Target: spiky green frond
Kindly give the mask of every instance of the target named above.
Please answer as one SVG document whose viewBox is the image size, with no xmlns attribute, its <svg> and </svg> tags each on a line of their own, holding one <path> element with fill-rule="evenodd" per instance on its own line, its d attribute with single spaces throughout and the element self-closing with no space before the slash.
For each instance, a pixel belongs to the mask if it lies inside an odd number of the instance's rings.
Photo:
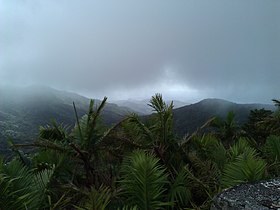
<svg viewBox="0 0 280 210">
<path fill-rule="evenodd" d="M 118 210 L 139 210 L 139 208 L 137 208 L 137 206 L 132 207 L 128 206 L 124 206 L 124 207 L 120 209 L 119 207 Z"/>
<path fill-rule="evenodd" d="M 217 165 L 220 170 L 222 170 L 227 162 L 228 162 L 228 158 L 227 151 L 224 146 L 221 142 L 218 142 L 218 143 L 214 145 L 212 150 L 209 153 L 209 158 Z"/>
<path fill-rule="evenodd" d="M 246 151 L 242 154 L 238 155 L 234 160 L 226 165 L 223 171 L 223 174 L 221 179 L 221 183 L 223 187 L 229 187 L 242 183 L 250 181 L 256 181 L 264 178 L 265 176 L 266 162 L 262 159 L 257 156 L 256 152 L 252 149 L 246 149 Z"/>
<path fill-rule="evenodd" d="M 167 178 L 166 170 L 159 164 L 159 159 L 150 154 L 148 154 L 143 151 L 136 151 L 130 156 L 125 159 L 123 163 L 121 180 L 120 182 L 124 197 L 126 198 L 126 203 L 131 206 L 136 206 L 140 209 L 146 210 L 151 209 L 163 209 L 170 204 L 163 199 L 166 192 L 165 185 L 168 183 Z"/>
<path fill-rule="evenodd" d="M 250 147 L 249 140 L 246 138 L 239 138 L 237 142 L 232 146 L 230 147 L 229 152 L 230 159 L 233 160 L 240 155 L 244 153 L 252 153 L 256 154 L 256 150 Z"/>
<path fill-rule="evenodd" d="M 272 162 L 276 161 L 279 162 L 280 160 L 280 137 L 278 136 L 273 135 L 268 137 L 266 142 L 264 146 L 265 152 L 265 154 L 270 161 Z"/>
<path fill-rule="evenodd" d="M 168 105 L 164 102 L 161 94 L 155 94 L 157 95 L 153 96 L 148 105 L 153 108 L 154 111 L 156 112 L 154 116 L 155 117 L 154 122 L 154 126 L 150 128 L 156 135 L 157 139 L 154 139 L 162 143 L 166 144 L 170 139 L 172 132 L 173 115 L 172 111 L 173 107 L 173 103 L 172 101 L 170 105 Z"/>
<path fill-rule="evenodd" d="M 264 146 L 264 155 L 266 158 L 269 164 L 268 170 L 271 177 L 277 176 L 277 178 L 280 174 L 280 137 L 278 136 L 272 135 L 268 137 Z"/>
<path fill-rule="evenodd" d="M 130 115 L 128 119 L 128 124 L 124 124 L 126 130 L 130 133 L 131 131 L 134 133 L 133 137 L 137 138 L 141 138 L 139 140 L 147 143 L 148 144 L 152 144 L 155 138 L 155 137 L 149 128 L 143 123 L 142 123 L 137 115 L 133 114 L 134 115 Z M 126 129 L 131 129 L 129 130 Z"/>
<path fill-rule="evenodd" d="M 97 189 L 96 190 L 93 186 L 90 190 L 86 190 L 84 193 L 86 197 L 84 198 L 79 207 L 75 207 L 78 209 L 76 210 L 105 210 L 109 203 L 112 195 L 110 188 L 102 185 Z"/>
<path fill-rule="evenodd" d="M 38 173 L 33 172 L 26 167 L 21 164 L 18 160 L 14 160 L 1 168 L 0 175 L 0 208 L 5 210 L 24 209 L 43 209 L 45 204 L 47 186 L 50 180 L 53 173 L 53 169 L 47 170 L 42 171 Z"/>
<path fill-rule="evenodd" d="M 272 99 L 272 100 L 277 108 L 280 108 L 280 100 L 274 99 Z"/>
<path fill-rule="evenodd" d="M 73 101 L 73 106 L 76 119 L 76 125 L 75 127 L 77 128 L 78 132 L 77 132 L 79 136 L 80 140 L 81 143 L 83 144 L 85 140 L 82 132 L 79 119 L 76 107 L 74 102 Z M 89 110 L 91 110 L 91 107 L 93 103 L 92 99 L 90 102 L 90 106 Z"/>
<path fill-rule="evenodd" d="M 41 126 L 39 129 L 39 138 L 51 140 L 61 141 L 66 140 L 69 127 L 61 125 L 56 125 L 58 124 L 54 121 L 53 121 L 51 126 L 49 125 L 45 126 Z"/>
<path fill-rule="evenodd" d="M 188 206 L 186 205 L 190 202 L 191 196 L 190 188 L 188 180 L 188 173 L 183 167 L 182 169 L 177 175 L 173 183 L 172 182 L 169 191 L 168 200 L 173 203 L 174 203 L 175 206 Z"/>
</svg>

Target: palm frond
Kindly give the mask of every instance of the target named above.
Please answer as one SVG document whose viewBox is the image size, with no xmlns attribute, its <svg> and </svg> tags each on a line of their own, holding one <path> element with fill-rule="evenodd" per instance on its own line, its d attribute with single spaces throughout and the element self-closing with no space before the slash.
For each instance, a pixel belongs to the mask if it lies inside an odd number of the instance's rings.
<svg viewBox="0 0 280 210">
<path fill-rule="evenodd" d="M 169 137 L 172 133 L 173 114 L 172 111 L 173 107 L 173 103 L 172 101 L 170 105 L 168 105 L 164 102 L 161 94 L 156 94 L 154 97 L 153 95 L 151 101 L 150 99 L 150 104 L 147 104 L 156 112 L 154 116 L 155 118 L 154 126 L 151 129 L 156 135 L 158 141 L 165 144 L 169 142 Z"/>
<path fill-rule="evenodd" d="M 85 140 L 84 139 L 80 124 L 78 115 L 74 101 L 73 103 L 74 111 L 76 119 L 77 126 L 79 135 L 80 136 L 80 140 L 83 144 Z M 90 106 L 90 108 L 92 103 L 93 103 L 91 99 Z"/>
<path fill-rule="evenodd" d="M 274 99 L 272 99 L 272 100 L 277 108 L 280 108 L 280 100 Z"/>
<path fill-rule="evenodd" d="M 69 129 L 69 127 L 61 125 L 59 125 L 54 121 L 52 121 L 52 125 L 50 127 L 49 125 L 45 126 L 40 126 L 39 131 L 39 138 L 51 140 L 61 141 L 66 139 L 67 137 L 67 133 Z"/>
<path fill-rule="evenodd" d="M 183 168 L 177 175 L 174 181 L 171 185 L 168 196 L 169 198 L 168 200 L 175 204 L 175 206 L 186 206 L 190 201 L 191 197 L 190 186 L 188 186 L 189 182 L 188 181 L 188 175 L 187 171 Z"/>
<path fill-rule="evenodd" d="M 135 151 L 132 155 L 125 159 L 122 168 L 122 174 L 120 183 L 123 190 L 123 194 L 127 200 L 127 204 L 131 206 L 136 206 L 140 209 L 146 210 L 151 209 L 162 209 L 170 204 L 165 201 L 164 196 L 166 189 L 164 186 L 168 183 L 167 178 L 166 170 L 159 164 L 159 159 L 153 156 L 142 151 Z"/>
<path fill-rule="evenodd" d="M 268 166 L 269 173 L 272 177 L 275 176 L 277 176 L 277 178 L 280 174 L 280 137 L 278 136 L 272 135 L 268 137 L 264 146 L 264 155 L 269 163 L 269 168 Z"/>
<path fill-rule="evenodd" d="M 118 210 L 138 210 L 140 209 L 136 207 L 138 206 L 131 207 L 129 206 L 125 206 L 120 209 L 119 207 Z"/>
<path fill-rule="evenodd" d="M 258 158 L 256 152 L 252 149 L 247 149 L 244 153 L 239 155 L 231 162 L 226 165 L 223 171 L 223 174 L 221 179 L 221 183 L 223 187 L 229 187 L 245 182 L 252 181 L 256 181 L 264 178 L 265 176 L 266 162 L 262 159 Z"/>
<path fill-rule="evenodd" d="M 250 148 L 249 140 L 247 138 L 241 137 L 243 138 L 239 138 L 238 140 L 234 145 L 230 147 L 229 151 L 230 159 L 233 160 L 240 155 L 244 153 L 251 153 L 256 154 L 256 150 L 251 147 Z"/>
<path fill-rule="evenodd" d="M 104 98 L 100 104 L 97 108 L 97 110 L 90 115 L 87 116 L 91 119 L 87 119 L 89 120 L 89 124 L 88 137 L 87 142 L 90 142 L 91 140 L 91 138 L 93 134 L 94 130 L 96 127 L 97 120 L 99 119 L 101 112 L 104 108 L 107 100 L 107 97 L 104 97 Z"/>
<path fill-rule="evenodd" d="M 1 209 L 9 210 L 16 209 L 40 209 L 44 208 L 44 203 L 46 196 L 46 186 L 50 179 L 51 171 L 46 171 L 35 174 L 30 170 L 26 167 L 22 165 L 20 161 L 14 160 L 9 163 L 5 165 L 2 169 L 0 173 L 0 203 Z"/>
<path fill-rule="evenodd" d="M 280 137 L 272 135 L 268 137 L 266 142 L 264 146 L 265 150 L 265 154 L 268 158 L 269 160 L 273 162 L 276 161 L 280 161 Z"/>
<path fill-rule="evenodd" d="M 128 123 L 129 123 L 137 127 L 134 127 L 134 130 L 139 132 L 137 132 L 139 135 L 141 131 L 142 135 L 144 135 L 144 138 L 147 138 L 149 142 L 149 143 L 153 143 L 154 139 L 155 139 L 152 132 L 151 133 L 150 129 L 139 120 L 138 116 L 137 116 L 133 114 L 134 115 L 131 115 L 128 119 Z"/>
<path fill-rule="evenodd" d="M 112 196 L 112 194 L 110 188 L 102 185 L 97 189 L 96 190 L 93 186 L 89 191 L 84 192 L 84 193 L 86 197 L 81 203 L 79 207 L 76 206 L 76 209 L 79 210 L 105 210 L 109 203 Z"/>
</svg>

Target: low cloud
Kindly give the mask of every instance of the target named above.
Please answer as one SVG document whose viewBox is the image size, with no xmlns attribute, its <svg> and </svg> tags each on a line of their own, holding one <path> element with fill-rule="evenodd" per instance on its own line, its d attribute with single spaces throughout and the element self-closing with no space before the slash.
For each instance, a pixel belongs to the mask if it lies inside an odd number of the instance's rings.
<svg viewBox="0 0 280 210">
<path fill-rule="evenodd" d="M 100 2 L 71 0 L 51 1 L 40 0 L 36 1 L 26 0 L 8 1 L 0 0 L 0 83 L 21 85 L 40 84 L 73 91 L 92 97 L 100 97 L 106 95 L 114 99 L 125 98 L 147 98 L 155 92 L 161 92 L 169 98 L 188 100 L 196 100 L 207 97 L 218 97 L 243 102 L 264 102 L 268 103 L 270 99 L 278 96 L 280 72 L 280 1 L 243 0 L 231 1 L 216 0 L 212 1 L 141 1 L 137 2 L 125 1 L 104 1 Z"/>
</svg>

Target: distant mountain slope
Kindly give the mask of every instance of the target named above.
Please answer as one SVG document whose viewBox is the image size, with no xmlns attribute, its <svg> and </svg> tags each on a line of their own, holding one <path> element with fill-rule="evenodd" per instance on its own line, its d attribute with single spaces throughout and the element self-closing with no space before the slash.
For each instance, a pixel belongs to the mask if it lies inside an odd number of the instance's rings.
<svg viewBox="0 0 280 210">
<path fill-rule="evenodd" d="M 142 100 L 134 100 L 131 99 L 127 100 L 122 100 L 114 101 L 112 102 L 120 106 L 128 107 L 140 115 L 147 115 L 152 114 L 152 110 L 153 111 L 151 107 L 146 104 L 149 104 L 149 100 L 148 99 Z M 174 108 L 178 108 L 187 105 L 188 103 L 176 100 L 173 101 L 174 107 Z M 169 104 L 172 102 L 170 101 L 165 101 Z"/>
<path fill-rule="evenodd" d="M 0 88 L 0 154 L 7 152 L 6 141 L 9 136 L 13 138 L 17 142 L 32 142 L 36 137 L 39 126 L 43 125 L 50 124 L 51 119 L 55 119 L 58 123 L 63 123 L 67 125 L 73 126 L 75 122 L 73 107 L 72 103 L 75 102 L 79 116 L 83 115 L 87 112 L 89 104 L 89 99 L 78 94 L 61 91 L 46 87 L 12 88 Z M 237 121 L 244 124 L 251 109 L 258 109 L 262 108 L 274 110 L 274 105 L 250 104 L 238 104 L 223 100 L 217 99 L 206 99 L 197 103 L 174 109 L 174 131 L 180 136 L 194 131 L 212 117 L 217 116 L 225 118 L 229 111 L 235 112 Z M 119 106 L 108 102 L 102 113 L 103 122 L 108 125 L 118 122 L 126 115 L 134 110 L 135 106 L 128 107 Z M 148 107 L 148 114 L 152 111 L 147 105 L 148 101 L 142 101 L 139 106 L 142 107 Z M 95 100 L 96 104 L 100 103 L 100 100 Z M 124 105 L 130 106 L 129 102 Z M 138 108 L 135 112 L 140 112 Z M 147 118 L 148 116 L 142 117 Z"/>
<path fill-rule="evenodd" d="M 52 118 L 58 122 L 73 126 L 75 123 L 75 117 L 72 103 L 75 102 L 79 116 L 83 115 L 88 111 L 89 99 L 74 93 L 70 93 L 65 91 L 61 91 L 46 87 L 32 87 L 22 88 L 0 87 L 0 153 L 6 150 L 6 141 L 8 136 L 12 137 L 15 141 L 26 142 L 31 142 L 35 139 L 40 125 L 50 124 Z M 118 122 L 127 114 L 129 109 L 124 107 L 120 107 L 115 104 L 108 103 L 102 113 L 103 122 L 108 125 Z M 101 100 L 95 100 L 98 105 Z"/>
<path fill-rule="evenodd" d="M 258 104 L 239 104 L 230 102 L 225 100 L 217 99 L 206 99 L 197 103 L 185 106 L 174 110 L 174 129 L 176 133 L 180 136 L 190 133 L 194 132 L 197 128 L 202 126 L 206 121 L 215 116 L 218 116 L 222 118 L 226 118 L 228 111 L 233 111 L 235 114 L 237 122 L 241 124 L 245 123 L 250 112 L 250 110 L 257 109 L 265 108 L 266 109 L 273 110 L 276 108 L 272 105 Z"/>
</svg>

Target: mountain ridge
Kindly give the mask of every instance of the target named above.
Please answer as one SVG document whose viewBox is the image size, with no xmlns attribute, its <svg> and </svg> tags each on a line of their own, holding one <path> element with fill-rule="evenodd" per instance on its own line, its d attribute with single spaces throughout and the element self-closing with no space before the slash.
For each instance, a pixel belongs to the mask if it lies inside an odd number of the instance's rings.
<svg viewBox="0 0 280 210">
<path fill-rule="evenodd" d="M 137 100 L 130 99 L 126 100 L 117 100 L 111 101 L 114 103 L 120 106 L 128 107 L 141 115 L 147 115 L 152 114 L 153 110 L 149 105 L 148 107 L 148 105 L 150 101 L 149 99 Z M 172 101 L 174 106 L 174 109 L 184 106 L 189 104 L 189 103 L 177 100 L 167 100 L 168 101 L 164 101 L 168 104 L 172 103 L 170 102 Z"/>
<path fill-rule="evenodd" d="M 87 113 L 90 99 L 78 94 L 46 87 L 42 88 L 41 87 L 11 88 L 0 88 L 0 153 L 7 152 L 7 148 L 6 141 L 8 137 L 12 137 L 15 142 L 29 143 L 35 140 L 39 130 L 39 126 L 43 126 L 51 123 L 51 119 L 55 119 L 59 123 L 63 123 L 72 127 L 73 127 L 76 121 L 73 106 L 73 102 L 75 102 L 76 109 L 79 117 Z M 101 115 L 102 117 L 102 121 L 107 125 L 111 125 L 121 120 L 126 115 L 130 113 L 129 108 L 120 107 L 114 104 L 107 103 Z M 96 105 L 102 101 L 95 99 L 94 101 Z"/>
<path fill-rule="evenodd" d="M 225 119 L 229 111 L 233 111 L 236 117 L 236 121 L 240 124 L 244 124 L 246 121 L 251 110 L 264 108 L 270 110 L 275 110 L 275 105 L 254 103 L 246 104 L 241 104 L 224 100 L 225 99 L 207 98 L 209 99 L 204 99 L 196 103 L 192 104 L 182 107 L 173 110 L 174 120 L 174 129 L 176 133 L 180 136 L 190 133 L 194 132 L 197 128 L 201 126 L 211 118 L 214 117 L 219 117 Z"/>
<path fill-rule="evenodd" d="M 73 107 L 73 101 L 75 103 L 79 117 L 87 113 L 90 99 L 78 94 L 46 87 L 33 87 L 25 88 L 0 88 L 0 153 L 6 152 L 7 148 L 6 141 L 9 136 L 13 138 L 16 142 L 29 143 L 35 140 L 40 126 L 50 124 L 51 119 L 55 119 L 58 123 L 63 123 L 72 126 L 76 123 Z M 234 111 L 238 122 L 243 123 L 245 122 L 251 110 L 263 108 L 273 110 L 275 106 L 267 104 L 240 104 L 221 99 L 208 98 L 173 110 L 174 118 L 174 129 L 178 136 L 182 136 L 186 134 L 191 133 L 201 126 L 211 117 L 218 116 L 224 119 L 229 111 Z M 102 120 L 105 125 L 111 125 L 120 121 L 125 116 L 133 111 L 133 109 L 112 103 L 107 103 L 102 113 Z M 102 101 L 95 99 L 95 103 L 98 104 Z M 147 118 L 151 115 L 148 115 L 144 118 Z"/>
</svg>

